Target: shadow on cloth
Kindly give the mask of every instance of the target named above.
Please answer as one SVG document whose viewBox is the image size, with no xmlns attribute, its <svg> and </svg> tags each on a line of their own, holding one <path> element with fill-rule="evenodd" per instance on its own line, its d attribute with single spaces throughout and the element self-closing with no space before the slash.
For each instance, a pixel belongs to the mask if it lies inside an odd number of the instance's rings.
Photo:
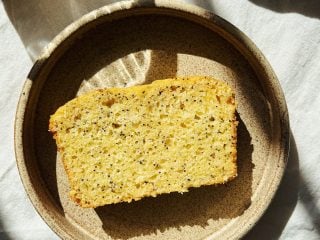
<svg viewBox="0 0 320 240">
<path fill-rule="evenodd" d="M 3 240 L 8 240 L 13 239 L 13 238 L 9 236 L 7 232 L 5 230 L 2 222 L 3 220 L 2 221 L 2 217 L 0 214 L 0 239 Z"/>
<path fill-rule="evenodd" d="M 265 0 L 249 0 L 253 3 L 262 7 L 270 9 L 270 10 L 282 13 L 291 13 L 293 12 L 301 14 L 309 17 L 316 18 L 320 18 L 320 8 L 319 1 L 317 0 L 308 0 L 304 1 L 296 0 Z"/>
<path fill-rule="evenodd" d="M 7 1 L 2 1 L 8 16 L 15 29 L 19 35 L 33 62 L 38 56 L 44 47 L 61 31 L 67 26 L 85 14 L 102 6 L 116 2 L 116 0 L 104 0 L 86 1 L 64 0 L 57 0 L 53 1 L 49 0 L 11 0 Z"/>
</svg>

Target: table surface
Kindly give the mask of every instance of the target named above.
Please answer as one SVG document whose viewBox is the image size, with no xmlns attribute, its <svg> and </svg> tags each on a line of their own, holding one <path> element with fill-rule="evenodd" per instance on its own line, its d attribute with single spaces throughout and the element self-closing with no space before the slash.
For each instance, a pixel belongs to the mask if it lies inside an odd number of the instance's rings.
<svg viewBox="0 0 320 240">
<path fill-rule="evenodd" d="M 218 0 L 212 1 L 197 0 L 187 1 L 211 10 L 235 25 L 251 38 L 266 56 L 277 74 L 285 95 L 289 111 L 291 130 L 291 145 L 289 161 L 282 183 L 273 201 L 265 214 L 255 227 L 248 234 L 244 239 L 320 239 L 320 186 L 318 176 L 320 172 L 320 60 L 320 2 L 316 0 L 302 1 L 296 1 L 280 0 L 276 1 L 258 0 Z M 37 214 L 25 192 L 21 183 L 15 161 L 13 138 L 14 117 L 17 103 L 22 86 L 33 61 L 43 46 L 68 23 L 95 8 L 114 1 L 102 0 L 96 0 L 89 3 L 76 3 L 72 0 L 55 1 L 43 0 L 32 0 L 22 4 L 20 0 L 0 1 L 0 150 L 0 239 L 59 239 Z M 59 9 L 70 13 L 61 20 L 61 12 L 54 9 Z M 52 17 L 56 24 L 52 26 L 45 15 Z M 33 11 L 41 15 L 37 16 Z"/>
</svg>

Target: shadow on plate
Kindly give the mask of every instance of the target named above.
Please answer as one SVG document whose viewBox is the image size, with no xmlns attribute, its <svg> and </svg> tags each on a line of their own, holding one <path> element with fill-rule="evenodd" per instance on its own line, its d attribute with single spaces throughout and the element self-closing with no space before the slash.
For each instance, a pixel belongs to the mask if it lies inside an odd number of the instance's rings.
<svg viewBox="0 0 320 240">
<path fill-rule="evenodd" d="M 257 235 L 262 240 L 275 239 L 279 238 L 288 221 L 291 216 L 296 205 L 298 200 L 299 187 L 301 179 L 299 171 L 299 160 L 298 153 L 294 137 L 291 131 L 290 136 L 290 150 L 289 157 L 286 170 L 284 176 L 275 196 L 272 202 L 267 210 L 260 220 L 244 238 L 246 240 L 251 240 L 257 239 Z"/>
</svg>

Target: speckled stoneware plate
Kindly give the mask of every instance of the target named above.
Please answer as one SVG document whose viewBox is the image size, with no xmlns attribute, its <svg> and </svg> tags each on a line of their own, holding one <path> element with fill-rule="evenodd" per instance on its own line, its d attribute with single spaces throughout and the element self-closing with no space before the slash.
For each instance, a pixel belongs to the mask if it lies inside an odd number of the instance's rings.
<svg viewBox="0 0 320 240">
<path fill-rule="evenodd" d="M 88 14 L 69 26 L 50 43 L 36 62 L 28 76 L 22 92 L 16 116 L 15 135 L 16 158 L 22 181 L 29 196 L 38 212 L 52 229 L 63 239 L 236 239 L 241 237 L 256 223 L 268 206 L 278 186 L 284 171 L 287 159 L 289 138 L 288 114 L 284 97 L 275 74 L 262 54 L 246 36 L 229 23 L 214 14 L 197 7 L 172 1 L 129 1 L 103 7 Z M 92 89 L 114 86 L 124 87 L 132 85 L 148 83 L 154 80 L 189 75 L 209 75 L 227 82 L 235 88 L 238 105 L 238 177 L 227 185 L 200 187 L 182 195 L 177 193 L 167 194 L 130 203 L 115 204 L 95 209 L 82 209 L 69 200 L 67 178 L 56 150 L 55 142 L 48 130 L 49 115 L 54 113 L 57 108 L 76 96 Z"/>
</svg>

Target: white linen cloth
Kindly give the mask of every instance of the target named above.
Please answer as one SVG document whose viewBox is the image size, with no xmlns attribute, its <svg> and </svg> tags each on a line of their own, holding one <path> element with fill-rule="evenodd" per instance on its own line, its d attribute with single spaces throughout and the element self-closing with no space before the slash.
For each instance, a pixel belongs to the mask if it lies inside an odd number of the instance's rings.
<svg viewBox="0 0 320 240">
<path fill-rule="evenodd" d="M 287 0 L 270 1 L 264 0 L 213 0 L 209 1 L 201 0 L 187 2 L 196 4 L 212 11 L 234 24 L 252 39 L 265 55 L 274 69 L 279 79 L 287 101 L 290 119 L 292 141 L 288 166 L 283 180 L 275 198 L 266 213 L 245 239 L 305 239 L 312 240 L 320 239 L 320 186 L 319 182 L 320 168 L 320 35 L 320 2 L 316 0 L 303 1 Z M 95 8 L 114 1 L 103 0 L 85 1 L 65 0 L 61 1 L 37 0 L 24 1 L 16 0 L 0 1 L 0 188 L 0 239 L 33 239 L 59 239 L 45 223 L 34 209 L 23 188 L 15 162 L 13 138 L 13 129 L 16 106 L 21 89 L 27 74 L 40 50 L 56 34 L 72 21 L 89 11 Z M 50 26 L 49 16 L 55 24 Z M 34 32 L 30 33 L 31 25 L 33 25 Z"/>
</svg>

